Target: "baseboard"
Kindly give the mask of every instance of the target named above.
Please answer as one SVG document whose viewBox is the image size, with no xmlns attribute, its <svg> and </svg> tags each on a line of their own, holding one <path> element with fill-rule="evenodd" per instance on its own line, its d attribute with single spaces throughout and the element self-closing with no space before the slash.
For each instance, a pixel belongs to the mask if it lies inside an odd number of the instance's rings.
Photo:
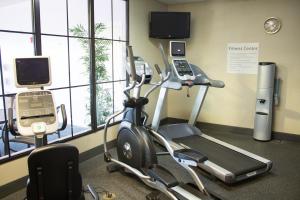
<svg viewBox="0 0 300 200">
<path fill-rule="evenodd" d="M 98 146 L 82 153 L 80 154 L 79 161 L 80 163 L 85 161 L 98 155 L 103 153 L 104 151 L 104 145 L 99 145 L 101 146 Z M 118 141 L 114 140 L 107 143 L 108 150 L 109 149 L 110 149 L 116 146 L 117 142 Z"/>
<path fill-rule="evenodd" d="M 28 176 L 25 176 L 2 186 L 0 186 L 0 199 L 1 199 L 26 187 Z M 98 155 L 104 152 L 104 147 L 105 146 L 101 145 L 87 151 L 80 154 L 79 157 L 79 161 L 80 163 L 85 161 Z M 116 140 L 112 140 L 114 141 L 108 142 L 108 147 L 109 149 L 116 146 Z"/>
<path fill-rule="evenodd" d="M 1 199 L 13 193 L 18 191 L 19 190 L 23 189 L 26 185 L 28 177 L 29 176 L 25 176 L 25 177 L 20 178 L 14 181 L 4 185 L 0 187 L 0 199 Z M 25 196 L 24 197 L 25 199 Z"/>
<path fill-rule="evenodd" d="M 274 139 L 281 140 L 289 141 L 300 142 L 300 135 L 287 133 L 281 132 L 273 132 L 272 138 Z"/>
<path fill-rule="evenodd" d="M 252 136 L 253 134 L 253 129 L 249 128 L 238 127 L 225 125 L 216 124 L 204 122 L 198 122 L 195 125 L 203 130 L 207 129 L 212 130 L 228 132 L 238 134 L 242 134 Z M 272 139 L 289 141 L 300 142 L 300 135 L 273 131 L 272 134 Z M 161 122 L 162 126 L 164 124 L 181 123 L 185 123 L 189 120 L 186 120 L 182 119 L 169 117 L 164 119 Z"/>
</svg>

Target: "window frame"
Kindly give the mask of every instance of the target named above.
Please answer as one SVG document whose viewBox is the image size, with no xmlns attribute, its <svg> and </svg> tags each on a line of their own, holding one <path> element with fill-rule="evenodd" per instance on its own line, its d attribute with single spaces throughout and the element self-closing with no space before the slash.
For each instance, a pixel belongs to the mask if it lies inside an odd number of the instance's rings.
<svg viewBox="0 0 300 200">
<path fill-rule="evenodd" d="M 104 124 L 97 127 L 97 122 L 96 107 L 97 103 L 96 94 L 96 86 L 100 84 L 111 83 L 112 85 L 112 108 L 115 113 L 115 107 L 114 103 L 115 95 L 115 83 L 124 82 L 128 85 L 128 76 L 126 73 L 126 79 L 122 80 L 114 80 L 114 42 L 124 42 L 127 46 L 129 42 L 129 0 L 119 0 L 126 2 L 126 39 L 124 40 L 114 39 L 114 14 L 113 5 L 116 0 L 111 0 L 111 39 L 95 37 L 95 21 L 94 4 L 96 0 L 87 0 L 88 4 L 88 29 L 89 33 L 88 37 L 81 37 L 90 40 L 90 64 L 89 83 L 80 85 L 71 85 L 70 48 L 70 38 L 81 38 L 79 37 L 71 36 L 68 30 L 66 35 L 59 35 L 55 34 L 41 33 L 40 3 L 40 0 L 31 0 L 32 8 L 32 32 L 18 31 L 0 29 L 1 32 L 24 34 L 33 34 L 33 43 L 34 56 L 42 55 L 42 36 L 66 37 L 68 42 L 68 75 L 69 77 L 68 86 L 48 89 L 52 91 L 63 89 L 69 89 L 70 113 L 71 133 L 69 138 L 59 139 L 49 143 L 67 142 L 78 138 L 83 137 L 101 130 L 104 129 Z M 72 97 L 71 88 L 84 87 L 89 85 L 90 89 L 90 105 L 91 129 L 80 133 L 75 134 L 73 133 L 72 106 Z M 111 47 L 112 77 L 111 81 L 97 81 L 95 74 L 95 40 L 108 40 L 112 43 Z M 4 82 L 1 53 L 1 48 L 0 50 L 0 77 L 2 86 L 0 89 L 2 90 L 2 94 L 0 94 L 0 99 L 3 103 L 5 124 L 7 125 L 7 105 L 4 97 L 14 96 L 17 93 L 5 93 L 5 87 Z M 19 158 L 27 155 L 32 151 L 32 147 L 15 155 L 11 155 L 9 140 L 5 145 L 8 149 L 8 154 L 3 154 L 0 158 L 0 164 L 2 164 Z M 108 126 L 113 126 L 121 122 L 119 121 L 115 121 Z M 69 29 L 69 15 L 67 14 L 67 29 Z M 66 8 L 68 13 L 68 2 L 71 0 L 65 0 L 66 4 Z M 6 136 L 8 136 L 10 132 L 5 131 Z"/>
</svg>

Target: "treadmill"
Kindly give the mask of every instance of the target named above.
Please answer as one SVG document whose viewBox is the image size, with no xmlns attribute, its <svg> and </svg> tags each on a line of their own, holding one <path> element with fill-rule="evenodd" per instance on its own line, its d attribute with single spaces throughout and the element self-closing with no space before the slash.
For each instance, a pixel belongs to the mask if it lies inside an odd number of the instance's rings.
<svg viewBox="0 0 300 200">
<path fill-rule="evenodd" d="M 195 125 L 209 87 L 222 88 L 226 85 L 222 81 L 210 79 L 200 68 L 195 65 L 189 63 L 185 58 L 185 42 L 179 41 L 170 41 L 170 52 L 172 60 L 172 64 L 170 65 L 161 45 L 160 49 L 166 68 L 166 72 L 171 72 L 171 76 L 169 80 L 164 83 L 161 87 L 152 123 L 152 129 L 156 131 L 166 139 L 174 150 L 187 149 L 191 149 L 200 152 L 208 158 L 205 162 L 197 163 L 198 167 L 216 177 L 222 181 L 229 184 L 235 183 L 267 172 L 272 168 L 272 161 L 220 140 L 205 134 L 199 129 Z M 162 109 L 169 89 L 178 90 L 182 89 L 183 86 L 199 86 L 199 90 L 197 95 L 195 101 L 188 123 L 170 124 L 160 126 L 160 118 Z M 176 160 L 180 165 L 180 160 Z"/>
</svg>

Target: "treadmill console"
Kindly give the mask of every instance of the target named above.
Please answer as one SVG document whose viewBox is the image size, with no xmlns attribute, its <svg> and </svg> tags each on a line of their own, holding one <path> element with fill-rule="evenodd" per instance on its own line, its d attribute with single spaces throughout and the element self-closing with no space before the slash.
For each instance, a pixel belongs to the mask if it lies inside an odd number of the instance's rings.
<svg viewBox="0 0 300 200">
<path fill-rule="evenodd" d="M 191 67 L 188 62 L 185 58 L 186 42 L 184 41 L 170 41 L 170 55 L 172 59 L 172 62 L 174 70 L 177 76 L 180 80 L 186 81 L 190 81 L 195 80 L 195 75 Z"/>
<path fill-rule="evenodd" d="M 174 59 L 172 60 L 174 69 L 178 78 L 185 81 L 190 80 L 195 80 L 195 76 L 191 67 L 187 61 L 188 60 L 182 59 Z"/>
<path fill-rule="evenodd" d="M 170 52 L 170 56 L 173 57 L 185 57 L 186 46 L 186 42 L 184 41 L 170 41 L 170 48 L 169 46 Z"/>
</svg>

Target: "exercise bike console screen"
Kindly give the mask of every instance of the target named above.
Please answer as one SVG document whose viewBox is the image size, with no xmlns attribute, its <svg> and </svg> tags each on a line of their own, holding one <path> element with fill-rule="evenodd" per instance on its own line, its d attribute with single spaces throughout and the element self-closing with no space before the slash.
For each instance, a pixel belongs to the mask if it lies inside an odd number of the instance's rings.
<svg viewBox="0 0 300 200">
<path fill-rule="evenodd" d="M 176 72 L 178 76 L 181 80 L 194 80 L 195 78 L 194 74 L 192 70 L 192 69 L 187 61 L 188 60 L 180 59 L 174 59 L 173 62 L 173 64 L 175 68 Z"/>
<path fill-rule="evenodd" d="M 15 67 L 16 83 L 17 87 L 31 86 L 35 86 L 39 87 L 48 85 L 51 83 L 50 79 L 50 75 L 49 58 L 47 57 L 34 57 L 32 58 L 16 58 L 15 61 Z"/>
</svg>

